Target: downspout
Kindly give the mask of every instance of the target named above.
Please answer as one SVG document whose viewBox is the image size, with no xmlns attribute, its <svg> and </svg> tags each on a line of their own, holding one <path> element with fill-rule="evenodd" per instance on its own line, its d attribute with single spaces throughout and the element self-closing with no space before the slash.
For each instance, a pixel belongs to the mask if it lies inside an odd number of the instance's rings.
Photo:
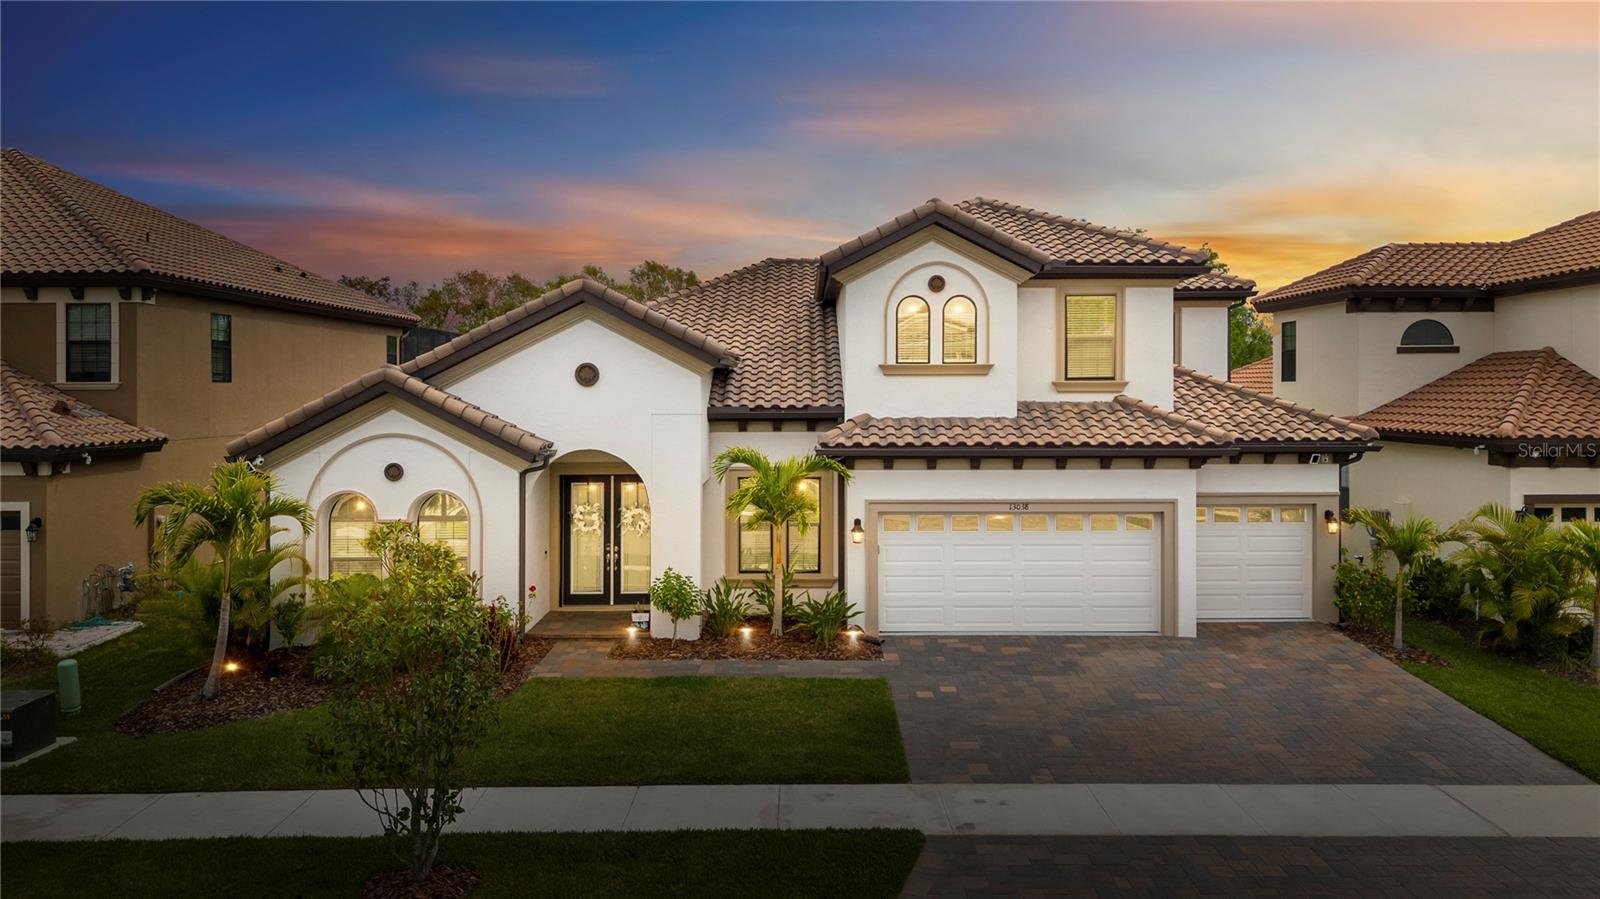
<svg viewBox="0 0 1600 899">
<path fill-rule="evenodd" d="M 527 521 L 526 514 L 527 503 L 526 488 L 527 475 L 544 469 L 554 452 L 553 446 L 541 451 L 530 466 L 518 472 L 518 499 L 519 503 L 518 526 L 518 571 L 520 592 L 519 607 L 522 611 L 522 620 L 518 625 L 525 630 L 517 635 L 520 639 L 525 632 L 526 620 L 527 585 L 526 558 L 527 549 L 526 538 Z"/>
</svg>

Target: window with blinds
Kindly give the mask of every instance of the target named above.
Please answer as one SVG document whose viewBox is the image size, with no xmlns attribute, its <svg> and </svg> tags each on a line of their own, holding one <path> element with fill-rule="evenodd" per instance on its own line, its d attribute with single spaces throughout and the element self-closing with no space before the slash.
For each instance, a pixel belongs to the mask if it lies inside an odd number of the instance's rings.
<svg viewBox="0 0 1600 899">
<path fill-rule="evenodd" d="M 328 552 L 330 577 L 359 573 L 381 575 L 379 560 L 363 544 L 376 526 L 376 512 L 370 501 L 358 494 L 346 494 L 337 500 L 330 514 L 328 529 Z"/>
<path fill-rule="evenodd" d="M 87 303 L 69 305 L 65 308 L 66 324 L 66 380 L 70 382 L 107 382 L 111 380 L 112 363 L 111 304 Z"/>
<path fill-rule="evenodd" d="M 919 297 L 907 297 L 898 304 L 896 314 L 896 362 L 906 364 L 926 364 L 930 362 L 930 315 L 928 303 Z"/>
<path fill-rule="evenodd" d="M 417 523 L 419 535 L 423 540 L 444 545 L 449 547 L 464 568 L 468 565 L 469 547 L 469 514 L 463 503 L 451 494 L 436 491 L 425 498 L 419 508 Z"/>
<path fill-rule="evenodd" d="M 1065 359 L 1064 374 L 1066 380 L 1110 380 L 1116 378 L 1116 328 L 1117 298 L 1113 295 L 1094 295 L 1090 296 L 1066 296 L 1065 301 Z"/>
<path fill-rule="evenodd" d="M 955 296 L 945 303 L 942 312 L 943 334 L 942 361 L 947 364 L 976 363 L 977 334 L 976 329 L 976 307 L 972 300 L 963 296 Z"/>
<path fill-rule="evenodd" d="M 790 572 L 796 574 L 814 574 L 822 572 L 821 549 L 823 532 L 821 502 L 821 478 L 809 478 L 801 483 L 800 489 L 809 492 L 817 504 L 817 515 L 807 533 L 802 536 L 797 525 L 792 522 L 788 527 L 787 548 Z M 741 515 L 738 523 L 737 544 L 738 569 L 740 573 L 766 573 L 772 570 L 772 546 L 773 530 L 770 525 L 749 529 L 745 526 L 754 509 L 746 509 Z"/>
</svg>

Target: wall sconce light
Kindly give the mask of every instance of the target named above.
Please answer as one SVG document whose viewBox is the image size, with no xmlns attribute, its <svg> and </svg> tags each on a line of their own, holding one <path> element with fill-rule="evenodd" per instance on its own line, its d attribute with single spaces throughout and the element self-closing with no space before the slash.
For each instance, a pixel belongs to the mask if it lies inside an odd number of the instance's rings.
<svg viewBox="0 0 1600 899">
<path fill-rule="evenodd" d="M 25 529 L 25 535 L 28 543 L 33 543 L 37 541 L 40 532 L 42 528 L 42 518 L 38 517 L 33 517 Z"/>
<path fill-rule="evenodd" d="M 1340 523 L 1333 510 L 1325 510 L 1323 516 L 1327 533 L 1330 534 L 1338 534 L 1340 530 Z"/>
<path fill-rule="evenodd" d="M 860 518 L 856 518 L 853 525 L 850 530 L 850 536 L 852 544 L 861 544 L 864 540 L 864 531 Z"/>
</svg>

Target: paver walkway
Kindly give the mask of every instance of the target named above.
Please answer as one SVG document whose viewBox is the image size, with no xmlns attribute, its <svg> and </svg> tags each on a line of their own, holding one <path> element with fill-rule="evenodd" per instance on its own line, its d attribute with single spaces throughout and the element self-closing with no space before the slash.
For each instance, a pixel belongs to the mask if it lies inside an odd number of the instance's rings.
<svg viewBox="0 0 1600 899">
<path fill-rule="evenodd" d="M 882 662 L 635 661 L 607 659 L 608 642 L 562 642 L 534 671 L 539 676 L 731 675 L 885 677 L 891 685 L 913 781 L 943 783 L 1260 783 L 1587 784 L 1589 780 L 1422 681 L 1319 623 L 1294 624 L 1202 624 L 1198 639 L 1151 637 L 889 637 Z"/>
<path fill-rule="evenodd" d="M 553 831 L 727 829 L 913 828 L 933 835 L 1099 835 L 1591 837 L 1600 839 L 1600 786 L 1258 785 L 1174 784 L 1007 785 L 868 784 L 864 785 L 702 785 L 619 787 L 484 788 L 467 791 L 458 831 Z M 379 834 L 376 817 L 351 790 L 147 794 L 7 796 L 0 808 L 0 837 L 6 840 L 160 839 L 229 836 L 362 836 Z"/>
</svg>

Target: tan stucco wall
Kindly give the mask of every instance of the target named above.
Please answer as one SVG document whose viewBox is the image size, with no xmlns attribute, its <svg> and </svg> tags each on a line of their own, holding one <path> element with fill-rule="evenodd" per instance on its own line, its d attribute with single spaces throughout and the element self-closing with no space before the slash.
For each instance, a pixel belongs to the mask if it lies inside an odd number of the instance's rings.
<svg viewBox="0 0 1600 899">
<path fill-rule="evenodd" d="M 1495 350 L 1535 349 L 1550 346 L 1575 363 L 1594 373 L 1600 373 L 1600 285 L 1585 286 L 1500 297 L 1496 300 L 1494 338 Z"/>
</svg>

